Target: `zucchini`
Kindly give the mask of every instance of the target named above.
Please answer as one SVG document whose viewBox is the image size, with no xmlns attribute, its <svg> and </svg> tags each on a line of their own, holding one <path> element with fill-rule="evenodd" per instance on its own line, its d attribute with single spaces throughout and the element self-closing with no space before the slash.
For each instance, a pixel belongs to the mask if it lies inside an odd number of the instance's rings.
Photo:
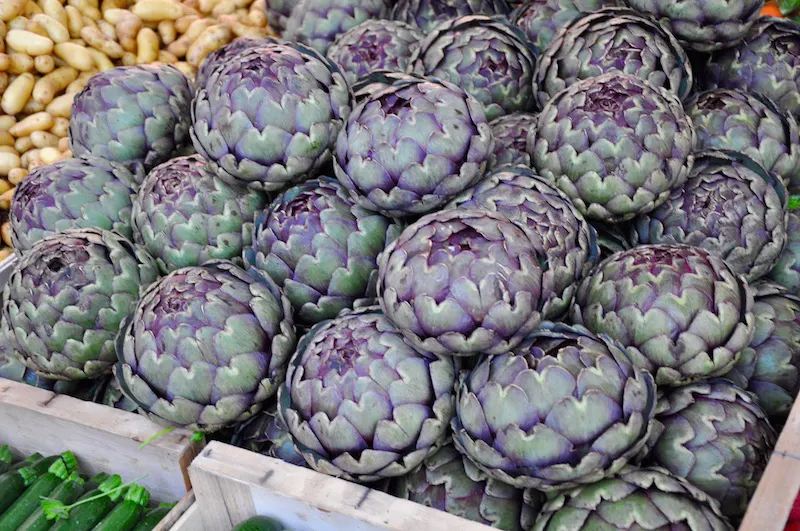
<svg viewBox="0 0 800 531">
<path fill-rule="evenodd" d="M 164 519 L 174 506 L 174 504 L 170 505 L 162 506 L 153 509 L 147 512 L 133 529 L 133 531 L 150 531 L 153 529 Z"/>
<path fill-rule="evenodd" d="M 0 514 L 4 513 L 23 493 L 26 488 L 40 475 L 44 474 L 53 463 L 60 459 L 60 456 L 50 456 L 41 458 L 28 466 L 24 466 L 0 477 Z"/>
<path fill-rule="evenodd" d="M 94 491 L 85 495 L 71 508 L 68 518 L 57 521 L 50 531 L 91 531 L 111 510 L 122 493 L 122 484 L 121 477 L 115 474 L 107 479 Z"/>
<path fill-rule="evenodd" d="M 279 522 L 272 518 L 264 516 L 255 516 L 241 523 L 234 527 L 233 531 L 284 531 L 287 529 Z"/>
<path fill-rule="evenodd" d="M 39 476 L 24 492 L 0 517 L 0 530 L 9 529 L 7 530 L 17 529 L 40 505 L 41 498 L 48 496 L 77 469 L 77 460 L 71 452 L 66 452 L 48 468 L 47 472 Z"/>
<path fill-rule="evenodd" d="M 85 492 L 84 480 L 74 471 L 70 476 L 55 489 L 51 493 L 47 499 L 58 501 L 66 505 L 73 503 L 80 496 Z M 26 519 L 18 529 L 18 531 L 46 531 L 53 525 L 53 521 L 47 519 L 44 509 L 40 503 L 38 508 Z"/>
<path fill-rule="evenodd" d="M 12 462 L 12 458 L 11 454 L 10 449 L 7 445 L 3 445 L 5 446 L 0 447 L 0 474 L 5 473 L 11 466 Z"/>
<path fill-rule="evenodd" d="M 43 457 L 40 453 L 36 453 L 23 460 L 10 465 L 7 473 L 9 473 L 19 469 L 25 466 L 29 466 L 35 463 Z M 0 475 L 1 479 L 4 475 Z"/>
<path fill-rule="evenodd" d="M 88 495 L 97 490 L 100 485 L 110 477 L 105 473 L 100 473 L 87 479 L 84 487 L 84 491 Z"/>
<path fill-rule="evenodd" d="M 149 502 L 150 498 L 150 494 L 143 486 L 133 484 L 128 488 L 123 500 L 113 508 L 109 514 L 105 516 L 102 521 L 95 526 L 92 531 L 129 531 L 137 524 Z"/>
</svg>

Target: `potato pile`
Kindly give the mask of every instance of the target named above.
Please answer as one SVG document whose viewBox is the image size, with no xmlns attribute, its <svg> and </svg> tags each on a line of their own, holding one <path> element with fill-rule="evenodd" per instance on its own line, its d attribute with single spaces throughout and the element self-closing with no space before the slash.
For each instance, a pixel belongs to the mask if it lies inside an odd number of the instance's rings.
<svg viewBox="0 0 800 531">
<path fill-rule="evenodd" d="M 207 54 L 240 36 L 262 37 L 274 34 L 268 27 L 264 0 L 0 0 L 0 218 L 6 219 L 14 188 L 34 167 L 70 157 L 68 129 L 72 100 L 94 73 L 118 66 L 161 62 L 173 64 L 191 78 Z M 4 247 L 0 249 L 0 260 L 11 254 L 9 225 L 5 221 L 0 227 Z"/>
</svg>

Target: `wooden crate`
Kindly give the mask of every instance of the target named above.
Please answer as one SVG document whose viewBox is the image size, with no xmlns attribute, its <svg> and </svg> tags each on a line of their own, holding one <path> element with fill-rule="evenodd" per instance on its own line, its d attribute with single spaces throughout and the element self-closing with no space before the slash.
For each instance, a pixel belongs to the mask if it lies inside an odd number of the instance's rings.
<svg viewBox="0 0 800 531">
<path fill-rule="evenodd" d="M 150 490 L 154 502 L 180 502 L 167 519 L 177 520 L 191 504 L 192 498 L 186 494 L 191 489 L 187 468 L 202 447 L 190 440 L 192 433 L 184 430 L 176 430 L 157 438 L 140 450 L 140 445 L 164 429 L 140 415 L 89 402 L 0 378 L 0 445 L 8 444 L 17 457 L 37 452 L 50 456 L 70 449 L 77 457 L 83 473 L 93 475 L 101 472 L 120 474 L 126 482 L 147 475 L 138 482 Z"/>
</svg>

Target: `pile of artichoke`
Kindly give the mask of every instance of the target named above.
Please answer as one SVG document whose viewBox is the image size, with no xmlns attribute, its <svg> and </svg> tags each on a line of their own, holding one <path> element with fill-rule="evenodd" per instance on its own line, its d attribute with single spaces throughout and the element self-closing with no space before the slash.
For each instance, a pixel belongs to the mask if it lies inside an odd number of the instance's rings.
<svg viewBox="0 0 800 531">
<path fill-rule="evenodd" d="M 654 529 L 728 530 L 743 517 L 800 386 L 800 218 L 790 211 L 800 190 L 800 26 L 787 19 L 758 18 L 763 1 L 639 0 L 616 1 L 396 0 L 267 0 L 267 12 L 282 38 L 240 38 L 208 57 L 194 81 L 167 65 L 121 67 L 98 74 L 75 99 L 70 138 L 77 158 L 38 168 L 17 188 L 9 216 L 18 259 L 2 297 L 0 375 L 144 414 L 159 423 L 191 430 L 505 530 Z"/>
</svg>

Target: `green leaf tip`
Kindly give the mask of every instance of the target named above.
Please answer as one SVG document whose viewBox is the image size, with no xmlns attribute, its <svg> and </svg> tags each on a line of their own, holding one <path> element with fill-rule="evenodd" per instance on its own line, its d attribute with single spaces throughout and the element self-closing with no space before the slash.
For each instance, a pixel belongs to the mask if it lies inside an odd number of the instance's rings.
<svg viewBox="0 0 800 531">
<path fill-rule="evenodd" d="M 163 436 L 175 430 L 174 426 L 160 431 L 153 435 L 143 442 L 139 447 L 140 451 L 146 447 L 154 441 Z"/>
<path fill-rule="evenodd" d="M 12 455 L 10 449 L 7 445 L 3 445 L 5 446 L 0 447 L 0 463 L 12 463 Z"/>
<path fill-rule="evenodd" d="M 792 195 L 794 196 L 790 196 L 788 203 L 788 209 L 790 210 L 794 210 L 800 208 L 800 195 Z"/>
</svg>

